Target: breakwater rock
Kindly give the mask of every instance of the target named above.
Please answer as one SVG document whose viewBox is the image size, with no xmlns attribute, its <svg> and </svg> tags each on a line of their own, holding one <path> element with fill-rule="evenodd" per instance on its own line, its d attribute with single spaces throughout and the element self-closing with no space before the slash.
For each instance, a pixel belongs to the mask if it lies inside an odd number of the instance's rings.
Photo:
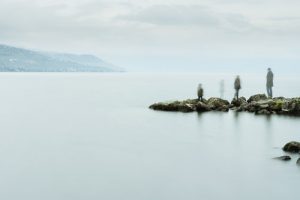
<svg viewBox="0 0 300 200">
<path fill-rule="evenodd" d="M 207 100 L 200 101 L 196 99 L 190 99 L 182 101 L 176 101 L 164 102 L 156 103 L 150 106 L 150 108 L 154 110 L 169 111 L 190 112 L 196 111 L 199 112 L 213 111 L 211 110 L 226 112 L 229 110 L 230 104 L 228 101 L 218 98 L 211 98 Z"/>
<path fill-rule="evenodd" d="M 226 100 L 219 98 L 215 98 L 203 99 L 203 101 L 199 101 L 198 99 L 190 99 L 182 101 L 177 101 L 161 102 L 153 104 L 149 108 L 155 110 L 166 111 L 189 112 L 202 112 L 213 111 L 228 112 L 229 109 L 234 110 L 238 112 L 251 112 L 256 114 L 265 115 L 278 114 L 287 115 L 291 115 L 300 116 L 300 98 L 285 98 L 283 97 L 269 98 L 264 94 L 258 94 L 250 97 L 248 100 L 244 97 L 238 99 L 234 99 L 230 102 Z"/>
</svg>

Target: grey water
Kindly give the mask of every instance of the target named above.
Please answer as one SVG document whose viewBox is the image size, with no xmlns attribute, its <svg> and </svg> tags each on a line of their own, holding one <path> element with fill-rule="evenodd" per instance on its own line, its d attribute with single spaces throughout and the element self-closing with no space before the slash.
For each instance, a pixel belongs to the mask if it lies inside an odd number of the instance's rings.
<svg viewBox="0 0 300 200">
<path fill-rule="evenodd" d="M 296 164 L 299 155 L 292 155 L 292 161 L 282 162 L 271 158 L 285 154 L 280 148 L 286 143 L 293 140 L 300 141 L 300 118 L 281 116 L 257 116 L 247 113 L 236 113 L 232 111 L 228 113 L 176 113 L 152 111 L 147 106 L 158 101 L 195 98 L 198 83 L 202 83 L 205 90 L 205 96 L 219 96 L 219 81 L 225 79 L 225 96 L 229 101 L 233 96 L 233 84 L 234 74 L 148 74 L 120 73 L 116 74 L 62 73 L 1 73 L 0 81 L 0 199 L 11 200 L 134 200 L 216 200 L 223 199 L 234 200 L 273 199 L 297 199 L 300 182 L 300 168 Z M 296 76 L 275 74 L 274 96 L 300 96 L 300 81 Z M 252 93 L 265 93 L 265 74 L 241 74 L 242 84 L 241 96 L 249 97 Z"/>
</svg>

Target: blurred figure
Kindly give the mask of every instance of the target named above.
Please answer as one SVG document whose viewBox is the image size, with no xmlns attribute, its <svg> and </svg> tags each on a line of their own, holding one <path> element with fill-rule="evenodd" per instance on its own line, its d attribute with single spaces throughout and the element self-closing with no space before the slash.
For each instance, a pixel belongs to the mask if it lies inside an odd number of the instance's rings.
<svg viewBox="0 0 300 200">
<path fill-rule="evenodd" d="M 271 68 L 268 68 L 268 71 L 266 79 L 268 80 L 266 80 L 267 94 L 269 98 L 272 98 L 273 96 L 272 88 L 273 86 L 273 78 L 274 76 L 272 71 Z"/>
<path fill-rule="evenodd" d="M 237 76 L 234 83 L 234 88 L 236 92 L 235 93 L 235 98 L 238 99 L 239 97 L 239 91 L 241 88 L 241 83 L 240 78 L 241 77 Z"/>
<path fill-rule="evenodd" d="M 220 83 L 220 98 L 224 99 L 222 98 L 224 98 L 224 94 L 225 88 L 224 80 L 221 80 Z"/>
<path fill-rule="evenodd" d="M 204 91 L 202 87 L 202 84 L 199 84 L 198 87 L 197 91 L 198 99 L 198 100 L 203 101 L 203 97 Z"/>
</svg>

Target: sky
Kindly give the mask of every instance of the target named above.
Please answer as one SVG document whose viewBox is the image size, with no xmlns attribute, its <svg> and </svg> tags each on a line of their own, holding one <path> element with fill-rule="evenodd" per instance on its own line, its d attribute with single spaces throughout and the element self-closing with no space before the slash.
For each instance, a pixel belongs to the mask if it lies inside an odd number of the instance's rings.
<svg viewBox="0 0 300 200">
<path fill-rule="evenodd" d="M 130 71 L 173 71 L 238 70 L 243 71 L 264 70 L 269 67 L 279 71 L 291 71 L 300 72 L 299 66 L 300 38 L 300 0 L 294 0 L 141 0 L 19 0 L 0 0 L 0 43 L 10 45 L 38 50 L 77 53 L 87 53 L 92 54 Z"/>
</svg>

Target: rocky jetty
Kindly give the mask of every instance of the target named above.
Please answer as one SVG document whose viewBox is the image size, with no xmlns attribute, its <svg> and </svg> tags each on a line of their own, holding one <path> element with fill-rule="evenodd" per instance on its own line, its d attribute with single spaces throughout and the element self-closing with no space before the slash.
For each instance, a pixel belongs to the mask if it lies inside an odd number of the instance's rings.
<svg viewBox="0 0 300 200">
<path fill-rule="evenodd" d="M 150 106 L 150 108 L 154 110 L 169 111 L 190 112 L 196 111 L 199 112 L 214 111 L 212 110 L 226 112 L 229 110 L 230 104 L 228 101 L 218 98 L 211 98 L 207 100 L 203 99 L 203 101 L 199 101 L 198 99 L 190 99 L 182 101 L 176 101 L 164 102 L 156 103 Z"/>
<path fill-rule="evenodd" d="M 244 97 L 237 99 L 233 99 L 230 103 L 226 100 L 219 98 L 210 98 L 207 100 L 200 101 L 196 99 L 190 99 L 182 101 L 177 101 L 163 102 L 155 103 L 149 107 L 154 110 L 167 111 L 190 112 L 198 112 L 217 111 L 226 112 L 230 109 L 239 112 L 249 112 L 261 115 L 269 115 L 274 114 L 291 115 L 300 116 L 300 98 L 287 98 L 281 97 L 273 98 L 269 98 L 264 94 L 258 94 L 250 97 L 248 100 Z"/>
</svg>

